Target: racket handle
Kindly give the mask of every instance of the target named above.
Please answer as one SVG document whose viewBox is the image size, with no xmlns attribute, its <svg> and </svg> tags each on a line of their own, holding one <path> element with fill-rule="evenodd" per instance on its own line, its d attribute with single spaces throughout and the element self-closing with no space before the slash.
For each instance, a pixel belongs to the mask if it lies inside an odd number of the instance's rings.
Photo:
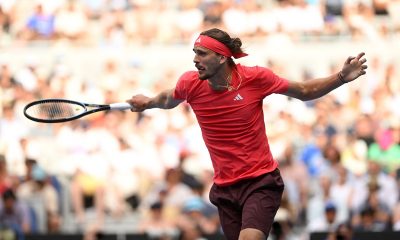
<svg viewBox="0 0 400 240">
<path fill-rule="evenodd" d="M 123 102 L 119 102 L 121 103 L 116 103 L 110 104 L 110 109 L 113 110 L 127 110 L 132 108 L 132 107 L 129 103 Z"/>
</svg>

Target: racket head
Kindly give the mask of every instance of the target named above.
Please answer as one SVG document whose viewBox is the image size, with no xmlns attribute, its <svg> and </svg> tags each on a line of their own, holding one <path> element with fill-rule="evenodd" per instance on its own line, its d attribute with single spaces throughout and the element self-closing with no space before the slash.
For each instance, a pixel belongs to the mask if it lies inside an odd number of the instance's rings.
<svg viewBox="0 0 400 240">
<path fill-rule="evenodd" d="M 28 103 L 24 108 L 24 115 L 29 119 L 33 121 L 45 123 L 54 123 L 70 121 L 79 118 L 83 116 L 87 113 L 87 108 L 85 104 L 80 102 L 64 99 L 44 99 Z"/>
</svg>

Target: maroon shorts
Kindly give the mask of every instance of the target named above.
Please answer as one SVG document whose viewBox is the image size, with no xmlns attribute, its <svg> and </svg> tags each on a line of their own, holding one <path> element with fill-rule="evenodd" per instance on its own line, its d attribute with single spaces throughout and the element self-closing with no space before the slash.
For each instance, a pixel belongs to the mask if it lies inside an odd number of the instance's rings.
<svg viewBox="0 0 400 240">
<path fill-rule="evenodd" d="M 230 186 L 218 186 L 214 183 L 210 191 L 210 200 L 218 209 L 221 224 L 225 237 L 229 240 L 237 240 L 242 229 L 251 228 L 257 229 L 261 231 L 268 237 L 272 225 L 277 211 L 280 206 L 284 185 L 279 169 L 273 171 L 255 178 L 243 180 Z"/>
</svg>

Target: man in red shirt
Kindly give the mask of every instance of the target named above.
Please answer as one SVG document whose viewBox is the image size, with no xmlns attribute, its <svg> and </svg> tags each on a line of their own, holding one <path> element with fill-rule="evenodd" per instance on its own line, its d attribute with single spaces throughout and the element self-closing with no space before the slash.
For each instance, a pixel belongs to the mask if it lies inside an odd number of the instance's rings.
<svg viewBox="0 0 400 240">
<path fill-rule="evenodd" d="M 354 57 L 349 57 L 345 62 L 340 72 L 324 78 L 314 79 L 303 82 L 290 81 L 276 75 L 269 69 L 257 66 L 251 67 L 235 64 L 232 57 L 239 58 L 248 55 L 241 50 L 242 41 L 238 38 L 231 38 L 226 32 L 214 28 L 201 33 L 195 42 L 193 50 L 195 54 L 194 60 L 195 66 L 198 70 L 185 72 L 179 79 L 175 88 L 161 92 L 156 97 L 149 97 L 142 95 L 136 95 L 126 101 L 132 105 L 132 111 L 142 111 L 152 108 L 170 109 L 175 107 L 184 101 L 189 103 L 195 114 L 202 131 L 203 138 L 209 151 L 214 169 L 214 184 L 210 192 L 210 201 L 218 207 L 223 231 L 227 239 L 250 239 L 255 240 L 267 239 L 276 213 L 279 207 L 284 186 L 277 164 L 271 153 L 266 134 L 262 106 L 264 97 L 274 93 L 282 94 L 305 101 L 321 97 L 340 86 L 355 79 L 364 74 L 367 67 L 363 52 Z"/>
</svg>

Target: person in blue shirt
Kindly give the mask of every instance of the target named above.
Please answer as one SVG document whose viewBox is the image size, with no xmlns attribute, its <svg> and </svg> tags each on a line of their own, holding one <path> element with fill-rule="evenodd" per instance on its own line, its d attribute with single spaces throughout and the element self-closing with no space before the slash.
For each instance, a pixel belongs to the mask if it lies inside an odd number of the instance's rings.
<svg viewBox="0 0 400 240">
<path fill-rule="evenodd" d="M 22 37 L 27 40 L 45 40 L 54 38 L 55 32 L 54 26 L 55 16 L 52 14 L 45 13 L 41 4 L 37 4 L 33 13 L 28 19 L 25 30 L 24 31 Z"/>
</svg>

